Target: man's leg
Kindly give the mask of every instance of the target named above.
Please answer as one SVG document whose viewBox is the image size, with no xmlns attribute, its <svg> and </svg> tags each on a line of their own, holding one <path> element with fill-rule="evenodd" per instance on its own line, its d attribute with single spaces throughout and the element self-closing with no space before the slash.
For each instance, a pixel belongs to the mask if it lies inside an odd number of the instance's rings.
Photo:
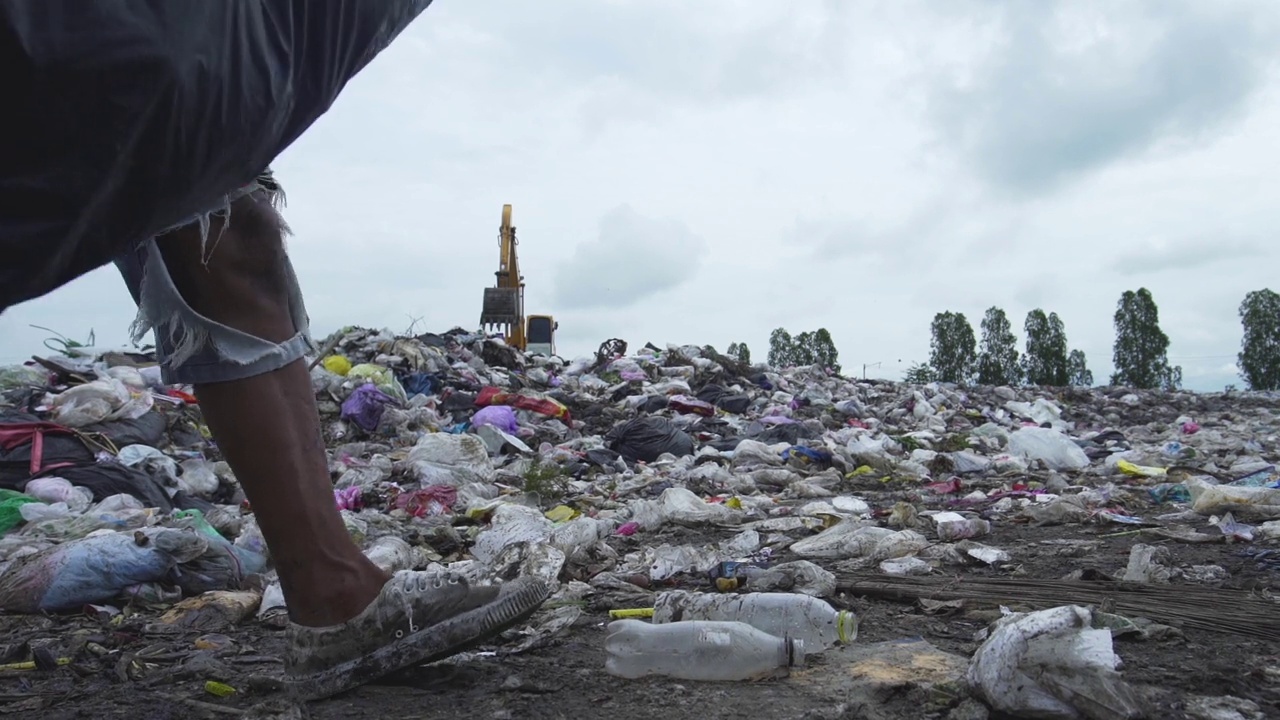
<svg viewBox="0 0 1280 720">
<path fill-rule="evenodd" d="M 284 224 L 270 202 L 275 182 L 264 174 L 250 197 L 229 196 L 229 214 L 208 214 L 116 260 L 140 309 L 135 338 L 154 327 L 164 380 L 193 384 L 213 434 L 251 501 L 280 576 L 292 621 L 286 630 L 285 681 L 291 692 L 306 698 L 327 697 L 409 665 L 442 659 L 494 636 L 529 617 L 550 595 L 549 585 L 527 577 L 498 585 L 475 586 L 455 574 L 430 571 L 403 571 L 389 577 L 366 559 L 349 537 L 334 502 L 309 375 L 304 365 L 308 320 L 283 242 Z"/>
<path fill-rule="evenodd" d="M 212 433 L 250 501 L 274 561 L 293 622 L 309 626 L 333 625 L 353 618 L 373 600 L 389 578 L 362 554 L 347 532 L 334 502 L 316 405 L 305 360 L 298 359 L 272 372 L 236 380 L 195 384 L 195 392 Z M 193 310 L 211 320 L 272 343 L 286 343 L 298 333 L 290 312 L 287 260 L 278 215 L 259 193 L 244 196 L 231 205 L 230 224 L 214 215 L 204 244 L 199 226 L 188 226 L 163 237 L 158 244 L 174 284 Z"/>
</svg>

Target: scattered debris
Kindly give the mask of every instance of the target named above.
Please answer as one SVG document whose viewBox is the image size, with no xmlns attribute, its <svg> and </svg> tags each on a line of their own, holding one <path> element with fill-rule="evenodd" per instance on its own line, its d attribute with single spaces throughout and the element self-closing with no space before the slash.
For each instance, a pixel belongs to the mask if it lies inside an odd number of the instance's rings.
<svg viewBox="0 0 1280 720">
<path fill-rule="evenodd" d="M 739 713 L 788 687 L 790 708 L 824 718 L 840 708 L 870 717 L 984 718 L 991 711 L 1051 718 L 1261 717 L 1280 712 L 1280 674 L 1263 659 L 1280 655 L 1274 592 L 1280 561 L 1280 418 L 1269 396 L 1148 392 L 1117 388 L 965 388 L 846 379 L 815 367 L 746 366 L 708 348 L 646 345 L 631 355 L 619 339 L 576 361 L 520 353 L 496 339 L 460 330 L 412 337 L 349 327 L 328 338 L 309 370 L 322 415 L 335 502 L 353 539 L 385 571 L 447 567 L 483 584 L 532 573 L 553 583 L 557 593 L 530 621 L 483 647 L 359 692 L 372 708 L 408 684 L 418 693 L 467 694 L 481 716 L 537 716 L 521 699 L 572 691 L 582 711 L 626 718 L 626 702 L 658 712 L 685 691 L 607 675 L 605 631 L 610 619 L 674 622 L 669 593 L 797 593 L 807 627 L 760 623 L 792 644 L 761 644 L 756 633 L 740 633 L 759 655 L 738 674 L 789 667 L 784 676 L 731 691 Z M 144 354 L 85 352 L 0 371 L 0 680 L 0 711 L 23 712 L 87 707 L 91 693 L 147 688 L 203 714 L 290 716 L 277 692 L 287 608 L 251 507 L 209 436 L 190 388 L 165 386 Z M 1167 680 L 1193 663 L 1197 676 L 1171 686 Z M 809 656 L 767 658 L 767 646 Z M 511 670 L 467 675 L 466 667 L 504 667 Z M 705 653 L 715 642 L 681 636 Z M 511 710 L 489 703 L 491 694 L 517 704 Z"/>
</svg>

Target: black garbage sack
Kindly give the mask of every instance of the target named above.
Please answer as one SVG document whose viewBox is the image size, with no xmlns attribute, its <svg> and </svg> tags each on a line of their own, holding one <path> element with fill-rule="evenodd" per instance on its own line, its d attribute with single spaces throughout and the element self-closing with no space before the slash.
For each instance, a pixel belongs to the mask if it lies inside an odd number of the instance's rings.
<svg viewBox="0 0 1280 720">
<path fill-rule="evenodd" d="M 817 436 L 817 432 L 802 423 L 785 423 L 768 427 L 758 434 L 748 435 L 749 438 L 770 445 L 781 443 L 796 445 L 803 439 L 810 439 Z"/>
<path fill-rule="evenodd" d="M 5 116 L 8 128 L 0 142 L 0 258 L 0 310 L 43 294 L 110 261 L 122 251 L 197 214 L 217 210 L 226 194 L 249 184 L 329 108 L 345 85 L 429 5 L 431 0 L 331 0 L 321 3 L 274 0 L 247 2 L 173 2 L 169 0 L 8 0 L 0 4 L 0 66 L 5 67 Z"/>
<path fill-rule="evenodd" d="M 649 414 L 656 413 L 666 409 L 669 404 L 669 398 L 665 395 L 653 395 L 648 397 L 638 406 L 637 410 L 642 413 Z"/>
<path fill-rule="evenodd" d="M 9 412 L 0 414 L 0 488 L 20 491 L 30 478 L 52 469 L 94 462 L 95 456 L 93 449 L 86 444 L 83 434 L 55 424 L 41 421 L 37 416 L 25 413 Z"/>
<path fill-rule="evenodd" d="M 589 450 L 585 453 L 587 461 L 595 465 L 602 467 L 614 467 L 621 456 L 619 453 L 612 450 L 601 448 Z"/>
<path fill-rule="evenodd" d="M 729 393 L 727 389 L 722 385 L 715 383 L 710 383 L 699 390 L 696 394 L 696 398 L 701 401 L 715 405 L 721 398 Z"/>
<path fill-rule="evenodd" d="M 118 448 L 136 444 L 158 447 L 162 445 L 168 426 L 167 418 L 160 411 L 152 410 L 138 418 L 132 419 L 125 419 L 103 423 L 98 423 L 80 428 L 83 432 L 100 434 L 108 439 Z"/>
<path fill-rule="evenodd" d="M 605 436 L 607 446 L 629 461 L 652 462 L 664 453 L 670 453 L 678 457 L 692 454 L 694 450 L 694 439 L 665 418 L 654 416 L 637 417 L 614 427 Z"/>
<path fill-rule="evenodd" d="M 732 393 L 722 385 L 713 383 L 705 386 L 696 394 L 697 399 L 711 404 L 722 410 L 734 414 L 744 414 L 750 407 L 752 400 L 750 396 L 740 393 Z"/>
<path fill-rule="evenodd" d="M 192 509 L 207 511 L 213 507 L 211 503 L 179 491 L 171 498 L 159 481 L 145 471 L 113 462 L 105 462 L 58 469 L 47 474 L 67 479 L 72 485 L 87 487 L 93 494 L 93 500 L 97 502 L 116 494 L 127 494 L 136 498 L 146 507 L 159 509 L 163 512 Z"/>
</svg>

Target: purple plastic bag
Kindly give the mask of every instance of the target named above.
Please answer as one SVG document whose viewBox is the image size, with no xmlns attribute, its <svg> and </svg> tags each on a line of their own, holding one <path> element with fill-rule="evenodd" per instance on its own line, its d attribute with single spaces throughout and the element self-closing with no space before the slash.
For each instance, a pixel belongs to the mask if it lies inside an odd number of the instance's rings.
<svg viewBox="0 0 1280 720">
<path fill-rule="evenodd" d="M 356 389 L 341 405 L 341 419 L 350 420 L 366 431 L 371 432 L 375 430 L 379 424 L 387 404 L 394 402 L 393 398 L 380 391 L 373 383 L 368 383 Z"/>
<path fill-rule="evenodd" d="M 509 434 L 514 434 L 518 432 L 519 427 L 515 412 L 510 406 L 496 405 L 491 405 L 480 409 L 473 415 L 472 424 L 475 428 L 486 426 L 492 426 Z"/>
</svg>

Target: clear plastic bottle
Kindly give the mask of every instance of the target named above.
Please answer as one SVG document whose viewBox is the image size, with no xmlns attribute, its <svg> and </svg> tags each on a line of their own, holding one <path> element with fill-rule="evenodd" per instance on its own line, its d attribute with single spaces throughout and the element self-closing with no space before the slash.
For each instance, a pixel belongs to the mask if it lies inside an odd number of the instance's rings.
<svg viewBox="0 0 1280 720">
<path fill-rule="evenodd" d="M 606 671 L 616 676 L 630 678 L 658 675 L 687 680 L 718 681 L 746 680 L 785 674 L 790 667 L 802 667 L 804 662 L 804 646 L 802 641 L 777 637 L 741 622 L 700 621 L 663 624 L 652 624 L 631 618 L 610 622 L 606 642 Z"/>
<path fill-rule="evenodd" d="M 857 618 L 849 611 L 837 610 L 820 598 L 794 593 L 768 593 L 718 594 L 681 591 L 670 591 L 657 594 L 652 623 L 676 623 L 686 621 L 741 621 L 774 636 L 802 640 L 809 652 L 820 652 L 838 644 L 852 643 L 857 637 Z"/>
</svg>

